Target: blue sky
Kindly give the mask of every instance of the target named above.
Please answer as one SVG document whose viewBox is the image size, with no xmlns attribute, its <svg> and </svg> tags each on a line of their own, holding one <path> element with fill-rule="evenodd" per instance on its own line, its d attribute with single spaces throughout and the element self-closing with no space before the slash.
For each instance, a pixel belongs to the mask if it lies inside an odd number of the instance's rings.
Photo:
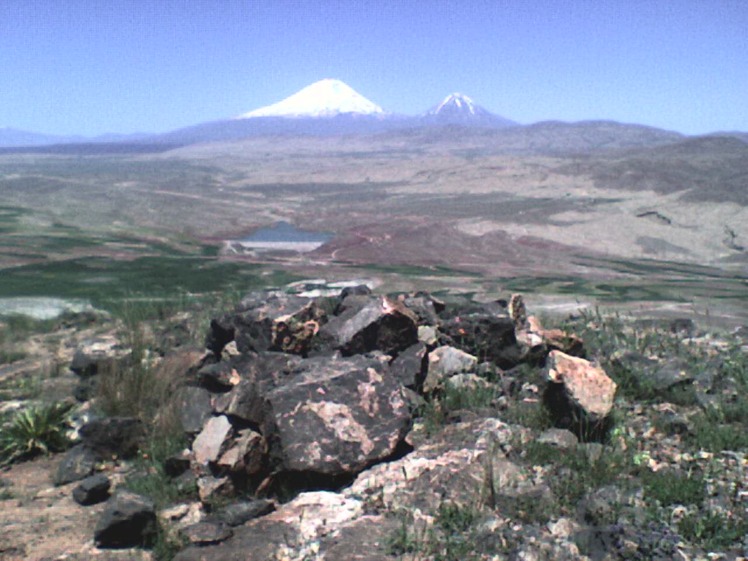
<svg viewBox="0 0 748 561">
<path fill-rule="evenodd" d="M 414 1 L 252 0 L 0 0 L 0 125 L 46 133 L 95 135 L 107 132 L 157 132 L 237 115 L 274 102 L 321 78 L 339 78 L 388 111 L 419 114 L 453 91 L 465 92 L 489 110 L 525 124 L 543 120 L 613 119 L 697 134 L 721 130 L 748 130 L 748 0 L 734 0 Z"/>
</svg>

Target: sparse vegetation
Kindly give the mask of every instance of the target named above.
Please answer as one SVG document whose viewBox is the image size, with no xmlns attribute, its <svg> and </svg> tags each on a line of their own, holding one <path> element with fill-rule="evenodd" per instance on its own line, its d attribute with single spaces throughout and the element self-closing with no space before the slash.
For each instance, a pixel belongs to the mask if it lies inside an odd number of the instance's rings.
<svg viewBox="0 0 748 561">
<path fill-rule="evenodd" d="M 705 482 L 702 475 L 693 473 L 674 473 L 670 470 L 656 472 L 646 469 L 639 472 L 644 487 L 646 499 L 657 502 L 660 506 L 681 505 L 690 505 L 701 506 L 705 497 Z"/>
<path fill-rule="evenodd" d="M 403 511 L 397 513 L 400 523 L 396 531 L 391 535 L 387 545 L 387 550 L 389 554 L 398 556 L 408 554 L 410 559 L 417 560 L 451 561 L 462 560 L 467 561 L 481 559 L 476 549 L 474 541 L 477 523 L 480 517 L 479 511 L 473 507 L 446 502 L 441 504 L 433 515 L 434 523 L 429 526 L 422 520 L 416 520 L 411 513 Z"/>
<path fill-rule="evenodd" d="M 0 464 L 6 464 L 25 459 L 41 454 L 47 454 L 64 450 L 69 443 L 66 435 L 68 416 L 72 406 L 66 403 L 51 404 L 30 406 L 13 415 L 2 427 L 2 433 L 0 437 Z"/>
<path fill-rule="evenodd" d="M 748 517 L 744 514 L 733 517 L 723 513 L 707 512 L 693 512 L 688 514 L 678 522 L 678 528 L 682 536 L 691 542 L 699 545 L 709 552 L 718 552 L 724 548 L 742 540 L 748 535 Z"/>
</svg>

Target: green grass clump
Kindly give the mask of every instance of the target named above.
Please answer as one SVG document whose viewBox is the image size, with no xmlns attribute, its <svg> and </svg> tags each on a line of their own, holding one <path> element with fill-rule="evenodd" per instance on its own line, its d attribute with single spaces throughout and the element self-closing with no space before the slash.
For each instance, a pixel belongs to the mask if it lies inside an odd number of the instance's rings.
<svg viewBox="0 0 748 561">
<path fill-rule="evenodd" d="M 146 444 L 140 450 L 134 474 L 125 481 L 125 486 L 132 491 L 150 497 L 159 509 L 173 504 L 183 498 L 193 496 L 196 490 L 194 486 L 185 487 L 178 484 L 170 477 L 166 473 L 164 466 L 168 458 L 184 449 L 187 443 L 183 433 L 176 431 L 170 433 L 160 434 L 150 434 Z"/>
<path fill-rule="evenodd" d="M 425 428 L 428 434 L 435 434 L 444 426 L 449 423 L 450 415 L 455 412 L 462 410 L 474 411 L 478 409 L 492 407 L 501 390 L 494 384 L 482 384 L 468 385 L 464 387 L 457 387 L 447 384 L 443 388 L 430 397 L 417 413 L 423 420 Z"/>
<path fill-rule="evenodd" d="M 12 314 L 7 316 L 0 318 L 0 364 L 8 364 L 28 357 L 28 353 L 20 348 L 19 345 L 28 339 L 29 335 L 49 333 L 57 327 L 57 321 L 53 320 L 39 320 L 20 314 Z"/>
<path fill-rule="evenodd" d="M 53 404 L 33 406 L 16 413 L 3 428 L 0 438 L 0 465 L 22 460 L 42 454 L 47 454 L 64 450 L 69 443 L 66 434 L 68 426 L 68 416 L 72 408 L 72 404 Z"/>
<path fill-rule="evenodd" d="M 705 495 L 705 482 L 703 476 L 696 474 L 679 474 L 666 471 L 654 472 L 645 469 L 641 476 L 645 493 L 646 499 L 656 501 L 662 506 L 679 505 L 702 505 Z"/>
<path fill-rule="evenodd" d="M 609 484 L 624 481 L 631 475 L 635 466 L 632 460 L 624 451 L 611 447 L 605 448 L 597 459 L 583 446 L 570 450 L 560 450 L 553 446 L 535 441 L 527 444 L 523 458 L 531 465 L 543 465 L 551 468 L 551 473 L 547 476 L 547 480 L 557 501 L 559 514 L 573 515 L 579 501 L 589 492 Z"/>
<path fill-rule="evenodd" d="M 724 451 L 735 451 L 748 450 L 748 432 L 745 425 L 734 423 L 724 424 L 720 415 L 705 411 L 693 419 L 693 430 L 687 440 L 692 447 L 710 452 L 717 453 Z"/>
<path fill-rule="evenodd" d="M 403 511 L 396 514 L 400 519 L 400 524 L 387 543 L 387 554 L 399 556 L 408 554 L 413 559 L 427 559 L 435 561 L 473 561 L 481 558 L 475 547 L 475 536 L 480 516 L 479 510 L 472 506 L 465 506 L 450 502 L 441 504 L 433 514 L 434 524 L 429 527 L 415 521 L 411 512 Z"/>
<path fill-rule="evenodd" d="M 706 513 L 696 512 L 687 515 L 679 521 L 678 528 L 681 536 L 690 542 L 700 546 L 709 552 L 717 552 L 739 543 L 748 535 L 748 521 L 745 517 L 739 518 L 733 518 L 721 513 Z"/>
</svg>

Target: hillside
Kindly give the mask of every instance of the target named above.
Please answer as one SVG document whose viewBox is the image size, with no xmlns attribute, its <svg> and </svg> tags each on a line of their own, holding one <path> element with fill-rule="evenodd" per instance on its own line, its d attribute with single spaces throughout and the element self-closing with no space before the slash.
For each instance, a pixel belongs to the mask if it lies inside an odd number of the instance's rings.
<svg viewBox="0 0 748 561">
<path fill-rule="evenodd" d="M 380 561 L 428 559 L 507 560 L 534 558 L 572 561 L 738 558 L 746 554 L 745 470 L 748 373 L 746 330 L 706 332 L 691 320 L 663 321 L 585 311 L 548 317 L 542 325 L 517 294 L 500 299 L 436 296 L 424 291 L 384 295 L 352 282 L 342 290 L 327 286 L 324 296 L 299 296 L 300 285 L 245 294 L 237 304 L 190 305 L 177 310 L 150 305 L 150 316 L 129 307 L 119 318 L 86 312 L 40 323 L 14 318 L 0 324 L 0 421 L 3 427 L 0 460 L 6 464 L 0 478 L 0 552 L 7 561 L 40 561 L 54 555 L 76 560 L 122 558 L 161 561 L 308 559 Z"/>
<path fill-rule="evenodd" d="M 328 279 L 365 275 L 400 288 L 402 271 L 468 292 L 492 281 L 507 286 L 529 286 L 567 298 L 620 303 L 644 298 L 648 305 L 695 307 L 720 316 L 745 315 L 744 299 L 748 214 L 745 197 L 746 145 L 734 138 L 672 138 L 671 133 L 603 122 L 575 126 L 555 124 L 482 131 L 460 127 L 442 127 L 359 136 L 256 138 L 167 149 L 155 154 L 63 155 L 0 155 L 1 228 L 0 265 L 5 268 L 1 296 L 60 296 L 98 298 L 125 292 L 131 274 L 145 279 L 140 290 L 159 295 L 168 289 L 158 275 L 166 270 L 183 290 L 202 292 L 243 281 L 260 272 L 315 278 L 322 266 Z M 283 221 L 305 230 L 334 234 L 328 243 L 310 253 L 222 251 L 227 243 Z M 53 283 L 55 274 L 66 282 Z"/>
</svg>

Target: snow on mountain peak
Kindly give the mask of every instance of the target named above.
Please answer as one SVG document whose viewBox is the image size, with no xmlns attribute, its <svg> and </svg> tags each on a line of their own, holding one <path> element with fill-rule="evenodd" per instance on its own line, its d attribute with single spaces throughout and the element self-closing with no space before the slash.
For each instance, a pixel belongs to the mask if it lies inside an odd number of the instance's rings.
<svg viewBox="0 0 748 561">
<path fill-rule="evenodd" d="M 460 93 L 452 93 L 445 98 L 442 102 L 428 113 L 434 115 L 447 111 L 454 112 L 454 111 L 463 112 L 467 112 L 472 115 L 476 115 L 478 107 L 470 97 Z"/>
<path fill-rule="evenodd" d="M 277 103 L 260 108 L 241 115 L 236 118 L 271 117 L 330 117 L 342 114 L 352 114 L 377 115 L 385 113 L 383 109 L 358 93 L 342 81 L 334 79 L 323 79 L 306 87 Z"/>
</svg>

